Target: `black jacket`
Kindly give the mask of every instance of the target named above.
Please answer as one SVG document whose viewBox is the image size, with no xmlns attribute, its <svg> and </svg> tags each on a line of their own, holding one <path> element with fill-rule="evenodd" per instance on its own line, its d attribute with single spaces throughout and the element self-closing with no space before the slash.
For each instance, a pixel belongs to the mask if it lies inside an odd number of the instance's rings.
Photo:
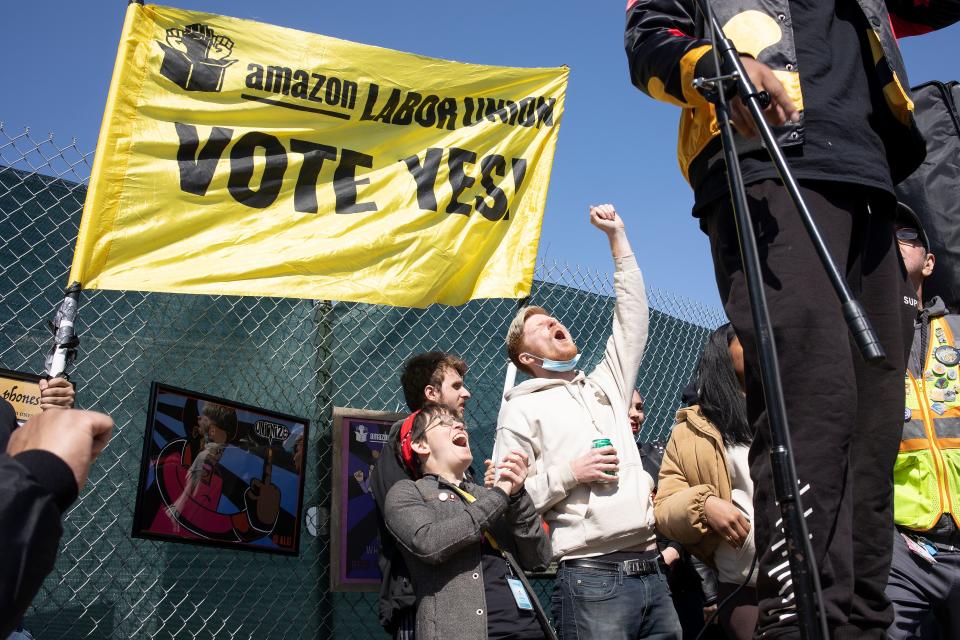
<svg viewBox="0 0 960 640">
<path fill-rule="evenodd" d="M 68 465 L 52 453 L 36 450 L 27 451 L 10 458 L 5 452 L 10 435 L 17 425 L 14 410 L 10 404 L 0 398 L 0 551 L 0 638 L 5 638 L 16 626 L 53 567 L 62 531 L 61 515 L 77 497 L 78 491 L 75 479 Z"/>
<path fill-rule="evenodd" d="M 692 0 L 629 0 L 626 13 L 625 48 L 633 84 L 652 97 L 684 107 L 680 124 L 678 155 L 682 172 L 695 189 L 711 165 L 722 158 L 720 145 L 712 144 L 719 134 L 712 106 L 691 84 L 695 77 L 712 77 L 714 66 L 705 23 Z M 873 69 L 890 112 L 900 129 L 894 132 L 901 152 L 888 159 L 894 183 L 898 182 L 911 173 L 925 159 L 926 147 L 914 120 L 913 103 L 908 92 L 909 84 L 896 38 L 948 26 L 960 19 L 960 0 L 856 0 L 869 28 L 868 37 L 874 56 Z M 788 0 L 710 0 L 716 17 L 740 52 L 751 54 L 771 68 L 796 104 L 802 105 L 799 74 Z M 804 121 L 774 128 L 780 146 L 801 145 L 804 139 Z M 738 136 L 737 147 L 740 155 L 759 149 L 759 139 L 748 140 Z M 751 50 L 762 40 L 766 46 L 758 51 Z M 758 30 L 765 30 L 764 37 L 759 37 Z"/>
<path fill-rule="evenodd" d="M 377 508 L 377 520 L 381 545 L 379 562 L 382 578 L 379 600 L 379 618 L 381 626 L 393 636 L 405 610 L 412 610 L 415 606 L 416 598 L 408 569 L 395 540 L 386 527 L 383 514 L 387 493 L 400 480 L 411 479 L 399 459 L 397 451 L 397 443 L 401 421 L 397 421 L 391 428 L 388 442 L 384 446 L 371 475 L 370 486 Z"/>
</svg>

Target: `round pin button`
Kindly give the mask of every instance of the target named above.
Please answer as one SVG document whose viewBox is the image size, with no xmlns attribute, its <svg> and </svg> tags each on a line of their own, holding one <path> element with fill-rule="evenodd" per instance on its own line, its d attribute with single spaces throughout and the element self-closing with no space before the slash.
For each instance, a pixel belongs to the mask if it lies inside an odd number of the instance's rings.
<svg viewBox="0 0 960 640">
<path fill-rule="evenodd" d="M 442 502 L 447 501 L 450 497 L 448 493 L 444 492 L 442 492 L 438 494 L 438 499 Z"/>
<path fill-rule="evenodd" d="M 960 363 L 960 351 L 955 347 L 948 345 L 944 345 L 936 348 L 934 352 L 934 355 L 937 360 L 944 365 L 949 366 L 954 366 Z"/>
<path fill-rule="evenodd" d="M 905 407 L 904 412 L 904 421 L 910 421 L 911 417 L 911 410 L 907 407 Z"/>
</svg>

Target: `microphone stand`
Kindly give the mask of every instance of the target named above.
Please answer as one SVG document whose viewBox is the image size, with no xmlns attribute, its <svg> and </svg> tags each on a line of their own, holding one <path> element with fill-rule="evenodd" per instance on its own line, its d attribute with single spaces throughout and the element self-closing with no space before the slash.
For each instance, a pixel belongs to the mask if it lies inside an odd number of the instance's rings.
<svg viewBox="0 0 960 640">
<path fill-rule="evenodd" d="M 706 17 L 716 68 L 716 78 L 695 78 L 694 84 L 715 106 L 722 141 L 727 174 L 759 352 L 761 377 L 771 436 L 771 463 L 775 495 L 780 509 L 801 637 L 807 640 L 827 640 L 828 634 L 816 561 L 813 556 L 799 492 L 776 349 L 762 278 L 761 266 L 732 128 L 727 83 L 735 84 L 736 92 L 748 108 L 779 175 L 797 209 L 841 303 L 843 315 L 864 359 L 872 364 L 881 361 L 886 357 L 862 306 L 854 299 L 841 273 L 833 261 L 763 113 L 770 102 L 769 93 L 757 91 L 746 72 L 736 49 L 714 17 L 708 0 L 695 0 L 701 12 Z"/>
</svg>

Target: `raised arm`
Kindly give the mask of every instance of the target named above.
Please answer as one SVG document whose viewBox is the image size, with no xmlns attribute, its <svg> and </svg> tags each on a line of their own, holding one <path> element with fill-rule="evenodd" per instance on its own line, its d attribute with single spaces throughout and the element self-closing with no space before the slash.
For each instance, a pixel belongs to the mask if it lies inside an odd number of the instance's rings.
<svg viewBox="0 0 960 640">
<path fill-rule="evenodd" d="M 633 254 L 630 244 L 625 231 L 625 225 L 612 204 L 603 204 L 590 207 L 589 211 L 591 224 L 604 232 L 607 237 L 614 261 Z"/>
<path fill-rule="evenodd" d="M 629 403 L 645 348 L 648 336 L 649 313 L 643 278 L 627 237 L 623 221 L 611 205 L 601 205 L 590 209 L 591 223 L 607 235 L 615 265 L 614 284 L 616 299 L 611 335 L 607 342 L 604 358 L 591 375 L 606 378 L 621 391 L 624 408 Z"/>
</svg>

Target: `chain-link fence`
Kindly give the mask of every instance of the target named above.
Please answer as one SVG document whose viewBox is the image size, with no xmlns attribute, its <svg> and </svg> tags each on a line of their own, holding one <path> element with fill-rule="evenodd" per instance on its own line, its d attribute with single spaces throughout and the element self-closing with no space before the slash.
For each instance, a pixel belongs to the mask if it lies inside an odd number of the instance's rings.
<svg viewBox="0 0 960 640">
<path fill-rule="evenodd" d="M 404 361 L 418 352 L 437 349 L 458 353 L 469 363 L 467 383 L 473 395 L 466 412 L 475 460 L 489 457 L 506 367 L 502 336 L 516 308 L 515 300 L 488 300 L 416 310 L 353 303 L 130 292 L 84 291 L 77 327 L 83 344 L 72 374 L 79 406 L 109 413 L 117 423 L 113 438 L 93 469 L 83 495 L 65 517 L 60 557 L 24 621 L 39 638 L 386 638 L 378 625 L 376 594 L 331 592 L 329 522 L 332 472 L 331 412 L 335 406 L 391 411 L 404 409 L 397 377 Z M 312 424 L 303 511 L 316 515 L 315 537 L 304 532 L 298 557 L 282 557 L 136 539 L 130 537 L 151 380 L 309 418 Z M 61 147 L 52 137 L 39 141 L 28 132 L 10 134 L 0 126 L 0 368 L 39 372 L 52 337 L 45 324 L 63 295 L 93 156 L 72 143 Z M 722 311 L 650 289 L 650 337 L 638 384 L 648 406 L 642 440 L 665 439 L 680 398 L 709 329 L 723 322 Z M 540 264 L 530 301 L 549 308 L 574 330 L 587 370 L 600 359 L 612 319 L 611 272 L 593 272 L 562 264 Z M 550 580 L 536 581 L 541 600 L 549 601 Z"/>
</svg>

